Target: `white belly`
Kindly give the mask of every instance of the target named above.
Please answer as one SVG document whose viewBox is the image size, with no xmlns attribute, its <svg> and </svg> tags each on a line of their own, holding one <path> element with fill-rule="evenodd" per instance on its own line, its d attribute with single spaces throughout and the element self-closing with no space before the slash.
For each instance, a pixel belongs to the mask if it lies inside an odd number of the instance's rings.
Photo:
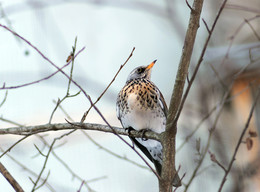
<svg viewBox="0 0 260 192">
<path fill-rule="evenodd" d="M 160 107 L 158 107 L 154 109 L 153 110 L 149 109 L 140 108 L 140 103 L 139 105 L 137 101 L 136 103 L 136 96 L 135 94 L 131 94 L 128 99 L 128 103 L 130 110 L 131 111 L 121 117 L 121 122 L 123 123 L 123 127 L 128 128 L 126 127 L 131 127 L 130 126 L 136 130 L 148 129 L 153 131 L 157 133 L 161 133 L 161 132 L 165 131 L 166 117 L 164 116 L 162 111 Z"/>
</svg>

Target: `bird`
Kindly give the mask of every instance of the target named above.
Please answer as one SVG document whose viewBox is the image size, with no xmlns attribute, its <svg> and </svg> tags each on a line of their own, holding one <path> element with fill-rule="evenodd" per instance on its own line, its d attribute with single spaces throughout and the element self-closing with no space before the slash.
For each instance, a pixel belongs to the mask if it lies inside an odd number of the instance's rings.
<svg viewBox="0 0 260 192">
<path fill-rule="evenodd" d="M 119 93 L 117 97 L 116 106 L 116 111 L 117 117 L 121 123 L 123 128 L 130 130 L 134 130 L 139 131 L 143 133 L 148 130 L 155 132 L 159 134 L 165 131 L 167 114 L 168 110 L 166 103 L 162 94 L 155 84 L 151 80 L 151 75 L 152 69 L 157 60 L 154 60 L 152 63 L 146 66 L 141 66 L 137 67 L 131 71 L 127 78 L 126 83 Z M 129 136 L 132 141 L 147 157 L 154 164 L 157 174 L 161 176 L 162 166 L 163 149 L 160 142 L 152 139 L 136 138 Z M 173 186 L 177 187 L 181 185 L 181 182 L 177 173 L 173 182 Z"/>
</svg>

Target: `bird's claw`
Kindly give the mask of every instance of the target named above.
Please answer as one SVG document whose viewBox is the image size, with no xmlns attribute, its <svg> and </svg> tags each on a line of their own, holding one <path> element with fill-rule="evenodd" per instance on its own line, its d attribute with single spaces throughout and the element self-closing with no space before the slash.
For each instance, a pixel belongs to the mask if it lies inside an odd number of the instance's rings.
<svg viewBox="0 0 260 192">
<path fill-rule="evenodd" d="M 143 141 L 147 141 L 149 139 L 145 138 L 144 137 L 146 132 L 151 130 L 147 129 L 142 129 L 141 131 L 140 129 L 141 135 L 142 142 Z"/>
<path fill-rule="evenodd" d="M 145 134 L 147 131 L 151 131 L 148 129 L 143 129 L 139 131 L 141 134 L 141 138 L 143 141 L 147 141 L 149 139 L 145 138 Z M 136 130 L 131 127 L 127 127 L 129 128 L 125 128 L 125 129 L 130 137 L 131 134 L 131 131 L 134 130 Z"/>
<path fill-rule="evenodd" d="M 128 135 L 131 135 L 131 131 L 135 129 L 131 128 L 133 127 L 129 127 L 124 129 L 127 131 Z"/>
</svg>

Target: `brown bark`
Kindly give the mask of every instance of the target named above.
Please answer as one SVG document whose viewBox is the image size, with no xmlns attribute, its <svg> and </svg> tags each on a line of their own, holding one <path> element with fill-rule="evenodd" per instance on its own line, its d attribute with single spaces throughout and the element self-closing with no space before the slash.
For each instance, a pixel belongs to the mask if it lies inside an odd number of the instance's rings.
<svg viewBox="0 0 260 192">
<path fill-rule="evenodd" d="M 175 163 L 175 141 L 177 130 L 177 121 L 175 121 L 176 115 L 178 111 L 181 101 L 184 87 L 188 72 L 188 70 L 191 58 L 197 31 L 199 27 L 200 16 L 203 4 L 203 0 L 194 0 L 193 6 L 191 10 L 190 20 L 189 21 L 189 25 L 186 33 L 182 55 L 179 65 L 173 90 L 170 103 L 168 116 L 167 119 L 166 130 L 162 137 L 162 144 L 164 149 L 163 158 L 163 165 L 161 178 L 159 182 L 160 192 L 172 192 L 172 185 L 174 181 L 174 178 L 176 174 Z"/>
</svg>

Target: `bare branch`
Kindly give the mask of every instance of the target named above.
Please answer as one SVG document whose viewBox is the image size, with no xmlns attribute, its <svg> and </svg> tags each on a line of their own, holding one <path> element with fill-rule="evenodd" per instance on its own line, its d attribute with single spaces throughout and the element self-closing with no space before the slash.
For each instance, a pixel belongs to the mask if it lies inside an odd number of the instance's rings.
<svg viewBox="0 0 260 192">
<path fill-rule="evenodd" d="M 70 115 L 68 113 L 62 106 L 62 105 L 59 104 L 58 106 L 59 108 L 64 114 L 69 121 L 74 121 Z M 54 103 L 57 105 L 58 100 L 57 103 L 54 99 L 53 102 Z"/>
<path fill-rule="evenodd" d="M 29 173 L 34 176 L 37 177 L 38 175 L 33 171 L 20 162 L 12 156 L 10 154 L 6 154 L 11 160 L 21 167 L 21 168 Z M 49 189 L 50 191 L 55 192 L 55 191 L 51 185 L 49 183 L 45 182 L 45 184 Z M 0 151 L 4 152 L 4 151 L 0 146 Z M 41 179 L 42 181 L 44 180 L 42 179 Z"/>
<path fill-rule="evenodd" d="M 70 168 L 68 164 L 54 152 L 54 146 L 52 151 L 51 149 L 51 151 L 52 155 L 63 165 L 72 176 L 73 180 L 75 178 L 79 180 L 81 182 L 85 181 L 84 182 L 84 186 L 85 185 L 87 189 L 91 191 L 92 190 L 88 184 L 89 183 L 93 181 L 94 181 L 106 178 L 105 176 L 100 177 L 91 179 L 86 181 L 73 171 L 72 168 Z M 50 148 L 51 146 L 50 144 L 46 142 L 46 141 L 42 136 L 38 136 L 44 144 Z M 72 133 L 73 133 L 74 130 L 67 133 L 65 134 L 68 135 Z"/>
<path fill-rule="evenodd" d="M 53 148 L 56 141 L 61 139 L 66 136 L 70 135 L 70 133 L 76 131 L 74 130 L 73 130 L 69 132 L 64 134 L 59 137 L 56 137 L 51 144 L 49 148 L 48 152 L 45 156 L 45 160 L 42 168 L 35 182 L 33 181 L 32 181 L 34 185 L 33 184 L 32 192 L 38 189 L 42 186 L 42 184 L 38 186 L 37 186 L 39 181 L 40 181 L 42 175 L 46 167 L 48 159 L 49 159 L 49 156 Z M 44 179 L 43 185 L 46 181 Z M 46 180 L 48 177 L 47 175 Z"/>
<path fill-rule="evenodd" d="M 246 18 L 245 21 L 249 26 L 258 40 L 259 41 L 260 41 L 260 37 L 257 33 L 253 26 L 251 24 Z"/>
<path fill-rule="evenodd" d="M 217 160 L 215 154 L 214 154 L 209 151 L 207 152 L 209 152 L 211 161 L 215 163 L 226 172 L 226 168 Z"/>
<path fill-rule="evenodd" d="M 0 160 L 8 151 L 9 153 L 11 149 L 19 143 L 24 140 L 31 135 L 29 134 L 27 135 L 26 135 L 20 139 L 16 142 L 4 152 L 0 155 Z"/>
<path fill-rule="evenodd" d="M 206 146 L 203 153 L 201 154 L 201 158 L 198 163 L 198 164 L 194 170 L 190 179 L 185 187 L 185 191 L 183 192 L 186 192 L 188 189 L 193 180 L 197 175 L 199 169 L 203 162 L 210 145 L 212 136 L 214 131 L 215 131 L 216 127 L 218 121 L 224 106 L 224 104 L 227 100 L 234 82 L 239 76 L 244 70 L 245 72 L 246 67 L 242 67 L 240 71 L 235 74 L 237 75 L 234 75 L 233 82 L 231 82 L 228 88 L 224 94 L 218 107 L 218 112 L 216 115 L 216 117 L 213 123 L 213 125 L 209 131 L 209 135 L 208 137 Z"/>
<path fill-rule="evenodd" d="M 84 181 L 82 181 L 80 187 L 77 191 L 78 192 L 80 192 L 84 183 L 86 182 Z"/>
<path fill-rule="evenodd" d="M 49 170 L 47 175 L 45 179 L 44 178 L 42 184 L 39 185 L 35 190 L 39 189 L 40 188 L 44 185 L 45 185 L 47 181 L 50 174 L 50 170 Z"/>
<path fill-rule="evenodd" d="M 260 9 L 250 8 L 252 7 L 247 7 L 243 5 L 239 5 L 230 3 L 229 2 L 226 6 L 227 9 L 231 9 L 240 10 L 253 13 L 260 14 Z"/>
<path fill-rule="evenodd" d="M 190 11 L 194 11 L 190 4 L 189 4 L 188 0 L 185 0 L 187 6 L 189 7 Z"/>
<path fill-rule="evenodd" d="M 209 29 L 208 25 L 204 19 L 203 17 L 202 20 L 209 34 L 211 33 L 210 29 Z"/>
<path fill-rule="evenodd" d="M 5 94 L 4 98 L 0 104 L 0 109 L 2 107 L 6 100 L 7 99 L 8 91 L 6 91 Z"/>
<path fill-rule="evenodd" d="M 42 155 L 44 157 L 46 157 L 46 155 L 42 153 L 42 151 L 37 147 L 38 146 L 34 144 L 35 147 L 41 156 Z"/>
<path fill-rule="evenodd" d="M 0 161 L 0 171 L 1 173 L 5 178 L 12 186 L 16 192 L 24 192 L 24 191 L 19 184 L 8 171 Z"/>
<path fill-rule="evenodd" d="M 206 147 L 205 148 L 201 154 L 201 156 L 196 167 L 193 172 L 185 188 L 184 192 L 188 191 L 188 189 L 190 186 L 192 182 L 197 175 L 197 173 L 204 160 L 209 148 L 211 141 L 211 139 L 216 128 L 216 126 L 222 112 L 224 105 L 225 102 L 228 97 L 233 84 L 232 83 L 229 87 L 228 91 L 226 91 L 222 99 L 220 105 L 219 103 L 218 110 L 219 110 L 217 114 L 216 115 L 215 119 L 212 126 L 209 131 L 209 135 L 207 141 Z"/>
<path fill-rule="evenodd" d="M 231 160 L 222 180 L 220 186 L 218 190 L 218 192 L 221 192 L 223 187 L 226 180 L 227 175 L 228 175 L 235 160 L 236 155 L 240 146 L 240 145 L 242 142 L 243 137 L 247 130 L 249 126 L 249 124 L 252 118 L 254 110 L 258 101 L 258 100 L 260 93 L 260 88 L 258 88 L 258 91 L 255 99 L 250 111 L 247 121 L 243 130 L 241 134 L 237 144 Z"/>
<path fill-rule="evenodd" d="M 41 176 L 43 173 L 47 164 L 47 163 L 50 153 L 51 152 L 58 161 L 72 174 L 72 176 L 76 178 L 82 182 L 85 181 L 81 178 L 74 172 L 72 170 L 61 158 L 57 156 L 57 154 L 53 151 L 55 142 L 58 140 L 62 139 L 65 136 L 67 136 L 76 131 L 77 130 L 73 130 L 69 132 L 62 135 L 61 136 L 54 139 L 51 145 L 48 144 L 43 138 L 44 137 L 39 136 L 40 138 L 49 148 L 47 155 L 43 155 L 45 156 L 45 161 L 40 173 L 37 177 L 37 179 L 35 183 L 32 179 L 31 181 L 32 181 L 34 185 L 32 191 L 34 191 L 38 189 L 43 186 L 46 182 L 48 178 L 50 172 L 48 172 L 46 179 L 42 179 Z M 86 187 L 89 191 L 93 191 L 88 184 L 88 182 L 84 182 L 84 183 Z M 38 186 L 37 187 L 37 183 L 40 181 L 38 180 L 43 180 L 42 184 Z M 100 179 L 98 178 L 93 178 L 96 179 Z"/>
<path fill-rule="evenodd" d="M 57 139 L 55 138 L 52 143 L 47 154 L 46 156 L 45 154 L 45 160 L 42 168 L 35 182 L 33 182 L 34 186 L 33 184 L 32 192 L 33 192 L 38 189 L 38 188 L 42 186 L 43 185 L 41 185 L 37 187 L 37 185 L 39 181 L 40 180 L 43 173 L 45 169 L 49 156 L 53 146 L 54 146 L 55 143 Z"/>
<path fill-rule="evenodd" d="M 225 56 L 222 61 L 221 65 L 223 65 L 227 59 L 228 59 L 231 48 L 233 44 L 235 38 L 240 31 L 246 23 L 247 23 L 253 20 L 260 18 L 260 15 L 257 15 L 255 16 L 245 20 L 241 23 L 233 34 L 230 38 L 230 40 L 229 44 L 228 49 Z"/>
<path fill-rule="evenodd" d="M 140 138 L 144 136 L 144 138 L 157 140 L 159 141 L 160 139 L 159 134 L 156 133 L 151 131 L 147 131 L 144 135 L 141 133 L 137 131 L 131 131 L 130 135 L 129 134 L 125 129 L 116 127 L 113 127 L 113 131 L 109 126 L 106 125 L 90 123 L 82 123 L 84 124 L 78 123 L 59 123 L 57 124 L 48 124 L 32 126 L 15 127 L 9 128 L 4 128 L 0 129 L 0 135 L 10 134 L 17 135 L 22 135 L 29 136 L 33 134 L 51 131 L 55 131 L 68 130 L 72 129 L 75 130 L 79 129 L 86 130 L 92 130 L 110 133 L 114 133 L 115 130 L 118 135 L 131 136 L 135 137 Z"/>
<path fill-rule="evenodd" d="M 12 120 L 1 117 L 0 116 L 0 120 L 14 125 L 19 126 L 24 126 L 19 123 L 12 121 Z"/>
<path fill-rule="evenodd" d="M 208 112 L 209 113 L 205 115 L 200 121 L 194 129 L 189 135 L 187 135 L 185 139 L 176 150 L 176 153 L 180 151 L 184 146 L 192 137 L 198 130 L 201 126 L 213 113 L 218 108 L 219 104 L 217 104 Z"/>
<path fill-rule="evenodd" d="M 51 114 L 49 121 L 49 124 L 51 124 L 52 119 L 55 112 L 60 104 L 66 99 L 70 97 L 74 97 L 78 95 L 79 93 L 80 95 L 80 91 L 77 93 L 73 95 L 70 94 L 70 87 L 72 79 L 74 65 L 75 57 L 76 46 L 77 40 L 77 36 L 75 39 L 74 46 L 72 47 L 72 51 L 69 57 L 71 58 L 66 60 L 69 61 L 73 62 L 72 63 L 71 65 L 70 76 L 68 83 L 66 94 L 61 100 L 59 98 L 54 109 Z"/>
<path fill-rule="evenodd" d="M 70 60 L 68 63 L 67 63 L 59 69 L 56 71 L 45 77 L 38 80 L 23 84 L 20 85 L 10 86 L 9 87 L 5 85 L 5 82 L 4 84 L 1 88 L 0 86 L 0 90 L 16 89 L 32 85 L 49 79 L 55 75 L 61 70 L 68 66 L 71 62 Z M 77 54 L 75 54 L 75 59 L 85 48 L 84 46 L 82 49 L 77 52 Z M 1 23 L 0 25 L 1 27 Z"/>
<path fill-rule="evenodd" d="M 135 49 L 135 47 L 134 47 L 131 52 L 129 56 L 123 64 L 122 64 L 117 72 L 111 81 L 105 89 L 97 99 L 84 114 L 81 120 L 81 124 L 82 123 L 85 121 L 86 117 L 93 106 L 94 105 L 99 101 L 111 85 L 115 80 L 121 70 L 127 63 L 132 56 Z"/>
<path fill-rule="evenodd" d="M 104 147 L 98 143 L 84 131 L 82 129 L 82 133 L 93 143 L 100 149 L 101 149 L 110 154 L 120 159 L 124 160 L 137 166 L 141 168 L 143 168 L 149 170 L 147 167 L 137 163 L 136 162 L 129 159 L 125 156 L 121 156 L 115 153 L 107 148 Z"/>
<path fill-rule="evenodd" d="M 203 60 L 204 56 L 205 53 L 210 40 L 213 32 L 217 23 L 218 20 L 226 4 L 227 0 L 224 0 L 217 14 L 212 26 L 210 30 L 209 30 L 210 32 L 206 40 L 202 51 L 200 57 L 196 66 L 193 74 L 190 80 L 190 82 L 187 87 L 180 104 L 179 107 L 177 114 L 174 119 L 175 123 L 176 123 L 179 117 L 185 102 L 188 95 L 191 87 L 194 81 L 200 66 Z"/>
</svg>

